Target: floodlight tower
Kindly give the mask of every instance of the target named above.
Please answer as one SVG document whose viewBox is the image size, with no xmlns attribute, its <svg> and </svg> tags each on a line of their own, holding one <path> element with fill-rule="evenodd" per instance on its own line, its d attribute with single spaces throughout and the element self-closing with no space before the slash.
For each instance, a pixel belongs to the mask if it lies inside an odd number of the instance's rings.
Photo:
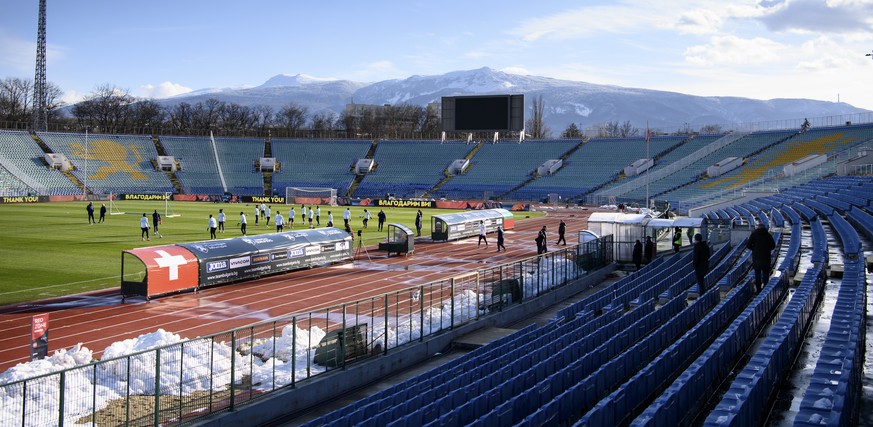
<svg viewBox="0 0 873 427">
<path fill-rule="evenodd" d="M 35 131 L 47 131 L 47 102 L 46 79 L 46 0 L 39 0 L 39 6 L 38 27 L 36 61 L 36 67 L 34 81 L 33 129 Z"/>
</svg>

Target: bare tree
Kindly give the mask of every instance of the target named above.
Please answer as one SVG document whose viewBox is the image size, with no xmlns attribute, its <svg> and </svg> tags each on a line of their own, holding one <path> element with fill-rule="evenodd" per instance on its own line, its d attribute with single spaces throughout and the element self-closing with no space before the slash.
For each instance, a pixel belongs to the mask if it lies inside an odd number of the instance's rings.
<svg viewBox="0 0 873 427">
<path fill-rule="evenodd" d="M 55 84 L 51 82 L 47 82 L 45 90 L 46 95 L 47 120 L 51 122 L 59 120 L 61 116 L 60 109 L 66 104 L 61 99 L 63 95 L 63 91 Z"/>
<path fill-rule="evenodd" d="M 611 121 L 604 124 L 603 132 L 605 137 L 618 138 L 631 138 L 640 135 L 640 130 L 632 125 L 630 121 L 626 121 L 622 123 L 615 121 Z"/>
<path fill-rule="evenodd" d="M 170 110 L 169 117 L 171 127 L 177 132 L 183 134 L 189 134 L 192 132 L 193 120 L 193 108 L 189 103 L 181 102 L 175 106 Z"/>
<path fill-rule="evenodd" d="M 626 121 L 619 126 L 619 136 L 623 138 L 629 138 L 638 136 L 640 134 L 640 130 L 632 125 L 630 121 Z"/>
<path fill-rule="evenodd" d="M 677 130 L 676 134 L 679 135 L 692 135 L 694 132 L 690 124 L 690 123 L 685 122 L 682 127 Z"/>
<path fill-rule="evenodd" d="M 31 102 L 31 96 L 33 92 L 33 84 L 31 80 L 18 78 L 7 78 L 0 81 L 0 118 L 6 121 L 26 121 L 30 113 L 29 107 Z"/>
<path fill-rule="evenodd" d="M 195 104 L 192 113 L 192 129 L 201 132 L 206 132 L 212 130 L 218 130 L 220 127 L 220 120 L 221 116 L 220 111 L 225 103 L 215 98 L 210 98 L 203 102 L 199 102 Z"/>
<path fill-rule="evenodd" d="M 403 104 L 396 106 L 383 106 L 381 117 L 383 123 L 381 135 L 395 137 L 402 137 L 406 135 L 411 135 L 419 130 L 424 119 L 425 113 L 424 108 L 420 106 L 411 104 Z"/>
<path fill-rule="evenodd" d="M 262 105 L 257 105 L 252 108 L 252 115 L 253 113 L 255 124 L 254 122 L 255 129 L 261 131 L 265 130 L 274 124 L 274 112 L 272 106 Z"/>
<path fill-rule="evenodd" d="M 532 139 L 544 139 L 549 135 L 550 131 L 545 125 L 543 120 L 544 112 L 544 103 L 541 95 L 533 97 L 532 102 L 532 113 L 530 119 L 527 121 L 526 132 Z"/>
<path fill-rule="evenodd" d="M 145 130 L 151 134 L 153 128 L 160 128 L 166 120 L 167 113 L 163 107 L 152 99 L 142 100 L 132 104 L 130 113 L 131 119 L 131 124 L 134 129 Z"/>
<path fill-rule="evenodd" d="M 337 128 L 344 130 L 347 135 L 351 136 L 356 134 L 360 132 L 358 121 L 356 117 L 348 110 L 344 110 L 340 115 L 337 120 Z"/>
<path fill-rule="evenodd" d="M 426 137 L 435 137 L 440 133 L 442 126 L 439 108 L 436 104 L 429 104 L 426 108 L 425 115 L 421 127 L 422 134 Z"/>
<path fill-rule="evenodd" d="M 327 132 L 335 129 L 335 124 L 336 118 L 334 113 L 328 111 L 326 112 L 320 112 L 313 115 L 311 128 L 322 136 Z"/>
<path fill-rule="evenodd" d="M 119 132 L 127 129 L 131 118 L 131 105 L 136 101 L 129 91 L 110 84 L 105 84 L 98 87 L 81 102 L 75 105 L 72 110 L 72 114 L 80 126 L 87 126 L 105 132 Z"/>
<path fill-rule="evenodd" d="M 721 125 L 713 124 L 708 124 L 710 125 L 705 125 L 700 128 L 700 133 L 703 134 L 708 134 L 710 135 L 715 134 L 719 134 L 723 133 L 722 127 Z"/>
<path fill-rule="evenodd" d="M 575 123 L 570 123 L 561 134 L 561 137 L 567 139 L 578 138 L 582 137 L 582 132 Z"/>
<path fill-rule="evenodd" d="M 290 102 L 281 108 L 276 118 L 278 123 L 292 132 L 296 132 L 306 124 L 308 112 L 308 108 L 299 105 L 293 102 Z"/>
<path fill-rule="evenodd" d="M 257 121 L 257 117 L 249 107 L 234 103 L 223 103 L 218 110 L 219 121 L 219 125 L 218 129 L 224 133 L 229 134 L 244 134 L 245 132 L 254 128 Z"/>
</svg>

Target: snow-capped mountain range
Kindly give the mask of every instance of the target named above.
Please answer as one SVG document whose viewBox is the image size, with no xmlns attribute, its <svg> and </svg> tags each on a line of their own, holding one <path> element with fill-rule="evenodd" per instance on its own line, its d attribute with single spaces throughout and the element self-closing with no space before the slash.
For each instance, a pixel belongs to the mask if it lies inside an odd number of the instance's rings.
<svg viewBox="0 0 873 427">
<path fill-rule="evenodd" d="M 728 96 L 704 97 L 671 92 L 586 83 L 538 76 L 517 75 L 485 68 L 428 76 L 415 75 L 408 78 L 368 83 L 302 75 L 276 75 L 258 87 L 240 88 L 204 89 L 157 101 L 170 106 L 182 102 L 195 103 L 211 98 L 247 106 L 266 105 L 277 111 L 290 102 L 307 107 L 310 114 L 329 111 L 340 114 L 348 103 L 382 105 L 403 103 L 421 105 L 439 101 L 444 96 L 500 94 L 524 94 L 528 119 L 532 100 L 541 96 L 544 104 L 544 121 L 554 135 L 560 134 L 571 122 L 583 129 L 601 123 L 630 121 L 635 127 L 642 128 L 646 126 L 670 132 L 689 125 L 693 130 L 705 125 L 717 124 L 729 129 L 736 124 L 851 114 L 868 111 L 847 104 L 806 99 L 783 99 L 761 100 Z"/>
</svg>

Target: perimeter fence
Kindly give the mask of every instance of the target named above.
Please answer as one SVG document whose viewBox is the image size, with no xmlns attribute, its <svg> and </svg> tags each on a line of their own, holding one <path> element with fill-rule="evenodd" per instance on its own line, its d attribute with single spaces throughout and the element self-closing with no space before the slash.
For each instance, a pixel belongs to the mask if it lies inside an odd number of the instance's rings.
<svg viewBox="0 0 873 427">
<path fill-rule="evenodd" d="M 229 411 L 278 390 L 293 387 L 312 378 L 423 340 L 427 337 L 480 319 L 565 285 L 613 261 L 613 237 L 604 237 L 518 261 L 481 269 L 449 278 L 352 302 L 338 304 L 301 314 L 291 315 L 207 336 L 184 340 L 131 354 L 115 355 L 104 353 L 102 361 L 74 360 L 75 351 L 57 352 L 52 357 L 69 357 L 67 369 L 0 385 L 0 426 L 117 426 L 184 425 L 223 411 Z M 174 338 L 173 334 L 158 330 L 158 343 Z"/>
</svg>

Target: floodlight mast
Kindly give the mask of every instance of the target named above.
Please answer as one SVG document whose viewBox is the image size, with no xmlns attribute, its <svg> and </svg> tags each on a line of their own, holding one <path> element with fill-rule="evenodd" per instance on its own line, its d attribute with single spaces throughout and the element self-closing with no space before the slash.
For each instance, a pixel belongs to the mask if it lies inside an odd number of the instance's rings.
<svg viewBox="0 0 873 427">
<path fill-rule="evenodd" d="M 46 52 L 46 0 L 40 0 L 39 6 L 36 62 L 34 82 L 33 110 L 32 115 L 34 131 L 47 131 L 47 107 Z"/>
<path fill-rule="evenodd" d="M 88 175 L 88 163 L 89 151 L 88 130 L 88 126 L 85 126 L 85 150 L 84 175 L 83 192 L 83 196 L 87 197 Z"/>
</svg>

